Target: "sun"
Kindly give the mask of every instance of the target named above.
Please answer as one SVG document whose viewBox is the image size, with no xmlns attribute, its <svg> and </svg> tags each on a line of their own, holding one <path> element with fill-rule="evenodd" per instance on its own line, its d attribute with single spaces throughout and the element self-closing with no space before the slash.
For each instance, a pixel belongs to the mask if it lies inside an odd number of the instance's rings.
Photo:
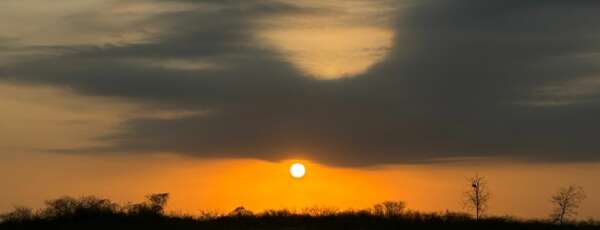
<svg viewBox="0 0 600 230">
<path fill-rule="evenodd" d="M 290 173 L 292 177 L 297 178 L 302 178 L 305 174 L 306 170 L 304 165 L 300 163 L 295 163 L 293 164 L 292 164 L 289 170 Z"/>
</svg>

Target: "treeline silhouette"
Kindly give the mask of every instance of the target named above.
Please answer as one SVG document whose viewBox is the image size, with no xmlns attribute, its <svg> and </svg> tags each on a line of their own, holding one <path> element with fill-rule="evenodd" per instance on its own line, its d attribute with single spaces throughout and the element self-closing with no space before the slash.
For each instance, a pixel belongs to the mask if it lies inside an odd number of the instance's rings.
<svg viewBox="0 0 600 230">
<path fill-rule="evenodd" d="M 226 214 L 221 214 L 204 212 L 197 216 L 165 213 L 165 207 L 169 198 L 169 194 L 165 193 L 146 195 L 146 201 L 139 203 L 129 203 L 121 205 L 110 200 L 91 196 L 77 198 L 69 197 L 64 197 L 47 201 L 44 208 L 36 210 L 17 206 L 13 211 L 0 216 L 0 229 L 335 229 L 489 229 L 600 229 L 600 223 L 593 221 L 583 221 L 558 224 L 549 220 L 522 220 L 510 217 L 494 217 L 490 216 L 475 218 L 468 214 L 455 212 L 427 213 L 408 210 L 404 202 L 398 201 L 388 201 L 376 204 L 372 208 L 356 210 L 341 210 L 315 207 L 296 212 L 284 209 L 280 210 L 267 210 L 259 213 L 255 213 L 243 207 L 238 207 Z"/>
</svg>

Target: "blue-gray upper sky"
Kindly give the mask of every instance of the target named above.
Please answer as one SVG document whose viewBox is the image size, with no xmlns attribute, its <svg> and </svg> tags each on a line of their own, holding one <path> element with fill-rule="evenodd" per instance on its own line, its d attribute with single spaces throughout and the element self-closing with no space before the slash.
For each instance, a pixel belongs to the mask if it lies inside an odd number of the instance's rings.
<svg viewBox="0 0 600 230">
<path fill-rule="evenodd" d="M 73 92 L 76 96 L 114 99 L 142 106 L 146 114 L 171 112 L 169 116 L 138 116 L 124 119 L 113 132 L 92 137 L 102 145 L 44 149 L 50 151 L 89 154 L 127 154 L 168 153 L 207 157 L 277 160 L 300 157 L 332 165 L 370 165 L 392 163 L 430 162 L 456 159 L 495 158 L 532 161 L 600 161 L 600 144 L 597 139 L 600 123 L 600 1 L 590 0 L 495 0 L 491 1 L 471 0 L 328 1 L 308 0 L 190 0 L 184 1 L 96 0 L 74 1 L 5 0 L 0 5 L 0 84 L 50 87 Z"/>
</svg>

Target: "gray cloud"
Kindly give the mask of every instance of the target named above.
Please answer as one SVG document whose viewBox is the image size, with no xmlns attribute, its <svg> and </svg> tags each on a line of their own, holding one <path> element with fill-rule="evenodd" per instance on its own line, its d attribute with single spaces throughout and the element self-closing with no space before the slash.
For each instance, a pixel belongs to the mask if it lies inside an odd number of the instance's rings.
<svg viewBox="0 0 600 230">
<path fill-rule="evenodd" d="M 204 157 L 239 157 L 277 160 L 292 157 L 303 157 L 325 163 L 339 165 L 365 165 L 389 163 L 428 162 L 444 159 L 471 157 L 495 157 L 536 161 L 565 161 L 600 160 L 600 146 L 593 136 L 600 130 L 599 87 L 586 87 L 584 94 L 564 94 L 579 90 L 577 81 L 599 82 L 600 70 L 596 53 L 600 52 L 600 30 L 596 24 L 600 17 L 595 11 L 600 5 L 598 1 L 487 1 L 455 0 L 451 1 L 412 1 L 399 8 L 394 26 L 398 35 L 387 59 L 363 74 L 352 78 L 323 81 L 307 77 L 281 59 L 280 55 L 257 45 L 253 40 L 251 21 L 259 17 L 294 12 L 324 13 L 317 9 L 305 8 L 276 1 L 203 1 L 218 6 L 209 11 L 182 11 L 165 13 L 153 18 L 147 23 L 165 23 L 166 31 L 153 42 L 97 47 L 92 46 L 60 47 L 66 51 L 58 57 L 24 61 L 5 68 L 2 80 L 24 84 L 41 84 L 72 88 L 81 94 L 123 98 L 161 108 L 211 111 L 203 114 L 167 119 L 134 119 L 123 124 L 123 132 L 102 138 L 113 145 L 89 149 L 77 149 L 72 152 L 123 152 L 130 153 L 169 152 Z M 189 59 L 218 63 L 224 68 L 188 70 L 133 64 L 129 60 L 138 58 L 161 60 L 170 58 Z"/>
</svg>

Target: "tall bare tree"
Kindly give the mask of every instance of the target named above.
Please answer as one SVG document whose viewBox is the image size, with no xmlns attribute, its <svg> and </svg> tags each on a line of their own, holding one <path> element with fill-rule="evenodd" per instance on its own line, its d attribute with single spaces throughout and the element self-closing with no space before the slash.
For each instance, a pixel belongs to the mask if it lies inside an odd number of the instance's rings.
<svg viewBox="0 0 600 230">
<path fill-rule="evenodd" d="M 488 202 L 490 198 L 490 193 L 488 189 L 486 178 L 481 176 L 477 175 L 473 177 L 468 179 L 469 184 L 470 188 L 465 192 L 465 198 L 464 203 L 465 207 L 469 209 L 475 212 L 476 221 L 480 219 L 487 209 L 488 205 Z"/>
<path fill-rule="evenodd" d="M 585 192 L 581 186 L 571 185 L 569 186 L 560 188 L 555 195 L 552 196 L 551 201 L 554 206 L 554 208 L 551 214 L 551 218 L 558 223 L 562 224 L 570 218 L 577 215 L 577 210 L 580 206 L 581 202 L 586 198 Z"/>
</svg>

